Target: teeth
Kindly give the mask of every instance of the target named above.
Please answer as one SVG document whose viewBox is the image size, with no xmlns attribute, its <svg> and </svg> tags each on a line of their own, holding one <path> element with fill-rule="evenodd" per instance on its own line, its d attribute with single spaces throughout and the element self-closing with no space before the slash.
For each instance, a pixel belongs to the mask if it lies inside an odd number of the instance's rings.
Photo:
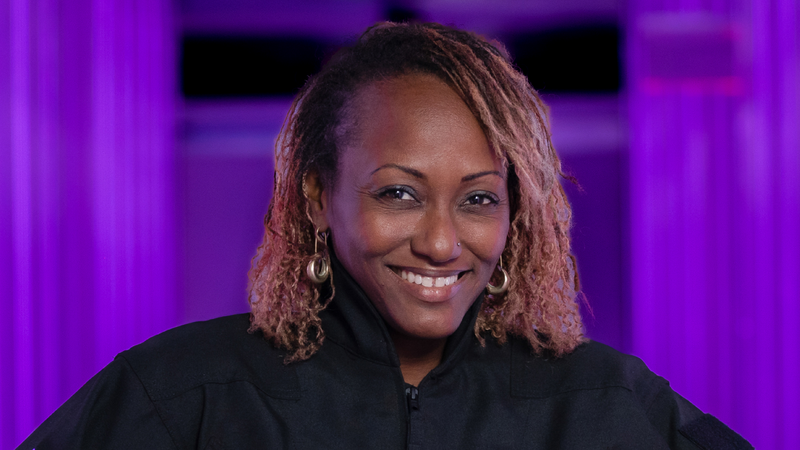
<svg viewBox="0 0 800 450">
<path fill-rule="evenodd" d="M 445 277 L 424 277 L 418 274 L 415 274 L 409 271 L 403 270 L 401 272 L 401 278 L 409 282 L 421 285 L 425 287 L 442 287 L 452 285 L 458 280 L 458 276 L 456 275 Z"/>
</svg>

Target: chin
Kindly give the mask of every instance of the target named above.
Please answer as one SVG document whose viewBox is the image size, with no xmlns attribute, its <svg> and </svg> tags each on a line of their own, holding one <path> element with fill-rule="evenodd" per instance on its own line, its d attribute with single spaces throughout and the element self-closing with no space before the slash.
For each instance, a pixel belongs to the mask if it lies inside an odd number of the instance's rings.
<svg viewBox="0 0 800 450">
<path fill-rule="evenodd" d="M 433 340 L 446 339 L 456 331 L 460 325 L 466 313 L 453 317 L 431 317 L 417 320 L 407 326 L 392 326 L 396 331 L 408 337 L 419 339 Z"/>
</svg>

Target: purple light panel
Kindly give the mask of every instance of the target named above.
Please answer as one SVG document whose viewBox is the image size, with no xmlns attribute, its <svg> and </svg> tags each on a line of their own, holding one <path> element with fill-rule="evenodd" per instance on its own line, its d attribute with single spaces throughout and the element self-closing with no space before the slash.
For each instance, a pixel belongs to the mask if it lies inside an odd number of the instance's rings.
<svg viewBox="0 0 800 450">
<path fill-rule="evenodd" d="M 628 92 L 630 103 L 632 349 L 656 372 L 668 378 L 677 391 L 733 427 L 759 448 L 785 448 L 800 440 L 800 386 L 800 180 L 800 13 L 794 0 L 634 0 L 628 3 Z M 157 0 L 108 1 L 104 0 L 0 0 L 0 309 L 0 448 L 11 448 L 120 351 L 180 322 L 179 300 L 177 293 L 174 129 L 176 40 L 171 3 Z"/>
<path fill-rule="evenodd" d="M 0 4 L 0 268 L 0 305 L 5 313 L 0 318 L 0 448 L 12 448 L 117 353 L 177 324 L 179 299 L 177 291 L 174 180 L 175 37 L 170 2 L 139 0 L 127 2 L 3 0 Z"/>
<path fill-rule="evenodd" d="M 798 5 L 790 0 L 700 2 L 640 0 L 630 3 L 629 74 L 631 137 L 632 301 L 633 350 L 655 371 L 669 380 L 674 388 L 705 411 L 716 415 L 759 448 L 787 448 L 800 440 L 797 381 L 800 377 L 800 155 L 800 48 L 798 37 Z"/>
</svg>

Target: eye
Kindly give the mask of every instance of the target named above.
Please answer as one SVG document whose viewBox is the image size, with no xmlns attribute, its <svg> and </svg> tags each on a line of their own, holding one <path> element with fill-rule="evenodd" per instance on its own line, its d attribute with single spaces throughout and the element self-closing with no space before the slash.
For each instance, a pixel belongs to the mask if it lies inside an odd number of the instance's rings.
<svg viewBox="0 0 800 450">
<path fill-rule="evenodd" d="M 488 205 L 494 205 L 498 203 L 497 199 L 494 195 L 484 192 L 476 192 L 478 193 L 473 193 L 467 196 L 465 203 L 467 205 L 473 206 Z"/>
<path fill-rule="evenodd" d="M 408 201 L 415 200 L 414 196 L 410 193 L 408 189 L 404 187 L 392 186 L 382 190 L 378 193 L 378 197 L 385 200 Z"/>
</svg>

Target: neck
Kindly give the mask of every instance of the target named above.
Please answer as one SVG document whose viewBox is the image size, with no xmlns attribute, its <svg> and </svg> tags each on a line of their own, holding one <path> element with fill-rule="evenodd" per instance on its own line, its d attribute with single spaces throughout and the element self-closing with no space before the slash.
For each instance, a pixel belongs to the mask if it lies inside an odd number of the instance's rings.
<svg viewBox="0 0 800 450">
<path fill-rule="evenodd" d="M 441 362 L 446 342 L 446 338 L 438 339 L 423 339 L 415 338 L 399 334 L 395 332 L 391 332 L 393 342 L 401 364 L 400 368 L 405 382 L 412 385 L 417 386 L 425 376 Z"/>
</svg>

